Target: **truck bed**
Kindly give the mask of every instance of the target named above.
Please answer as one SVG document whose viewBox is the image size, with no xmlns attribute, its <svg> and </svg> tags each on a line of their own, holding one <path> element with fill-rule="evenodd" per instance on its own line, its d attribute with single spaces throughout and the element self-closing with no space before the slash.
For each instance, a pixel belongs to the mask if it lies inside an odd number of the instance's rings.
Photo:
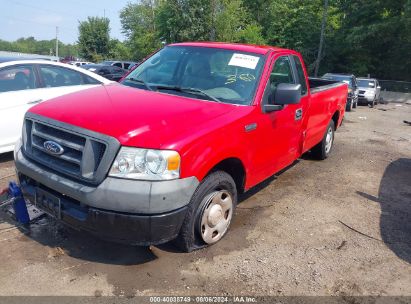
<svg viewBox="0 0 411 304">
<path fill-rule="evenodd" d="M 319 78 L 314 78 L 310 77 L 308 78 L 310 89 L 312 94 L 322 91 L 327 90 L 331 88 L 339 86 L 344 84 L 343 82 L 339 82 L 339 81 L 325 79 Z"/>
</svg>

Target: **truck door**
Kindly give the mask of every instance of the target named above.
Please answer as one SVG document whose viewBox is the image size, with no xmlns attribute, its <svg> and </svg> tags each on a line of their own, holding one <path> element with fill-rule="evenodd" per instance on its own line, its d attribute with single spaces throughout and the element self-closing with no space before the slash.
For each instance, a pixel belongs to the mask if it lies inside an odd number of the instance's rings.
<svg viewBox="0 0 411 304">
<path fill-rule="evenodd" d="M 300 134 L 298 146 L 298 157 L 303 153 L 303 148 L 306 132 L 309 115 L 308 115 L 310 104 L 310 99 L 309 95 L 308 90 L 309 85 L 307 80 L 308 80 L 307 76 L 304 71 L 305 71 L 301 58 L 296 55 L 291 56 L 294 69 L 297 78 L 297 82 L 301 84 L 301 96 L 300 107 L 302 115 L 300 120 L 297 125 L 299 129 L 298 133 Z"/>
<path fill-rule="evenodd" d="M 259 125 L 261 126 L 260 130 L 264 135 L 264 141 L 259 153 L 266 164 L 261 166 L 261 175 L 269 176 L 291 164 L 300 155 L 302 139 L 302 125 L 306 110 L 307 100 L 307 86 L 305 83 L 305 89 L 302 101 L 298 104 L 293 104 L 285 105 L 283 109 L 268 113 L 263 113 Z M 270 76 L 266 86 L 266 92 L 264 95 L 262 103 L 266 103 L 268 96 L 267 92 L 274 91 L 280 83 L 299 83 L 297 74 L 292 57 L 288 55 L 280 55 L 273 59 Z"/>
</svg>

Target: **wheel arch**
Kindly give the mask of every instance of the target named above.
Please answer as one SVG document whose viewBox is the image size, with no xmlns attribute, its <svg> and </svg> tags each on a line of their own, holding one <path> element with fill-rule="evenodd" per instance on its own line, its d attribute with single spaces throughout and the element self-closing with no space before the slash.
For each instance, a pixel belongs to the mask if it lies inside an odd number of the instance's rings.
<svg viewBox="0 0 411 304">
<path fill-rule="evenodd" d="M 223 171 L 230 175 L 233 179 L 236 185 L 237 191 L 239 193 L 243 193 L 245 189 L 246 176 L 246 172 L 245 167 L 243 163 L 239 158 L 235 157 L 228 157 L 214 164 L 207 172 L 204 177 L 207 176 L 211 173 L 217 171 Z"/>
<path fill-rule="evenodd" d="M 340 111 L 338 110 L 336 110 L 333 115 L 331 119 L 334 121 L 335 130 L 339 127 L 340 123 L 339 125 L 340 119 Z"/>
</svg>

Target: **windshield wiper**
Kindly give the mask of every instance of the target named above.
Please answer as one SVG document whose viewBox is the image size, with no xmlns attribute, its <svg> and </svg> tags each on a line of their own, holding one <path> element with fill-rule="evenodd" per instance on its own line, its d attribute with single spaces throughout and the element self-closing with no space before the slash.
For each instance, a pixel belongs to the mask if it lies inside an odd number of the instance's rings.
<svg viewBox="0 0 411 304">
<path fill-rule="evenodd" d="M 131 77 L 132 78 L 128 78 L 124 79 L 127 80 L 137 83 L 143 84 L 148 90 L 153 91 L 154 91 L 152 87 L 148 85 L 145 81 Z"/>
<path fill-rule="evenodd" d="M 180 92 L 187 93 L 195 95 L 200 95 L 206 97 L 211 100 L 218 102 L 223 102 L 214 96 L 200 89 L 192 88 L 185 88 L 177 86 L 165 86 L 159 85 L 161 86 L 156 86 L 156 89 L 159 90 L 171 90 Z"/>
</svg>

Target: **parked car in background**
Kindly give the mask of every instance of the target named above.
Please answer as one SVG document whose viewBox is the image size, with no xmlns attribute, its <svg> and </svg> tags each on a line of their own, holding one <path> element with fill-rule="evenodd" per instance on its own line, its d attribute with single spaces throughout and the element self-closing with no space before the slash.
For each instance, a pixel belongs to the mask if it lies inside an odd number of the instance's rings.
<svg viewBox="0 0 411 304">
<path fill-rule="evenodd" d="M 65 56 L 64 58 L 60 59 L 61 64 L 62 63 L 66 63 L 74 61 L 78 61 L 80 59 L 73 56 Z"/>
<path fill-rule="evenodd" d="M 11 61 L 0 63 L 0 153 L 12 151 L 17 140 L 21 135 L 21 129 L 23 122 L 24 113 L 32 106 L 55 97 L 112 82 L 100 76 L 88 71 L 70 65 L 54 62 L 42 60 L 26 60 L 22 61 Z"/>
<path fill-rule="evenodd" d="M 124 75 L 128 73 L 128 71 L 123 69 L 116 66 L 105 65 L 99 64 L 87 64 L 89 65 L 85 65 L 81 66 L 82 68 L 95 73 L 106 78 L 107 79 L 118 82 Z"/>
<path fill-rule="evenodd" d="M 357 78 L 359 90 L 359 103 L 361 104 L 365 104 L 369 105 L 373 107 L 379 102 L 380 98 L 380 94 L 381 88 L 377 79 L 365 78 Z"/>
<path fill-rule="evenodd" d="M 224 237 L 232 221 L 239 195 L 288 166 L 309 150 L 319 159 L 326 159 L 332 151 L 335 130 L 340 126 L 344 116 L 347 97 L 347 84 L 326 79 L 309 79 L 301 55 L 295 51 L 265 46 L 203 42 L 168 45 L 150 57 L 123 80 L 121 85 L 110 85 L 60 97 L 49 104 L 45 103 L 30 109 L 25 118 L 25 136 L 15 151 L 16 169 L 25 198 L 36 203 L 39 208 L 68 224 L 110 240 L 140 245 L 160 244 L 174 239 L 183 251 L 190 251 L 214 244 Z M 42 139 L 36 143 L 34 130 L 44 130 Z"/>
<path fill-rule="evenodd" d="M 133 66 L 139 63 L 131 61 L 130 61 L 104 61 L 99 63 L 99 64 L 104 65 L 116 66 L 123 69 L 128 70 Z"/>
<path fill-rule="evenodd" d="M 71 61 L 67 63 L 73 65 L 77 66 L 80 66 L 89 64 L 93 64 L 92 62 L 78 61 Z"/>
<path fill-rule="evenodd" d="M 353 109 L 351 108 L 356 108 L 358 104 L 358 97 L 359 91 L 357 82 L 356 77 L 352 74 L 329 73 L 328 73 L 327 73 L 322 76 L 323 79 L 327 79 L 332 80 L 344 82 L 348 84 L 348 94 L 346 107 L 346 111 L 350 111 Z"/>
</svg>

